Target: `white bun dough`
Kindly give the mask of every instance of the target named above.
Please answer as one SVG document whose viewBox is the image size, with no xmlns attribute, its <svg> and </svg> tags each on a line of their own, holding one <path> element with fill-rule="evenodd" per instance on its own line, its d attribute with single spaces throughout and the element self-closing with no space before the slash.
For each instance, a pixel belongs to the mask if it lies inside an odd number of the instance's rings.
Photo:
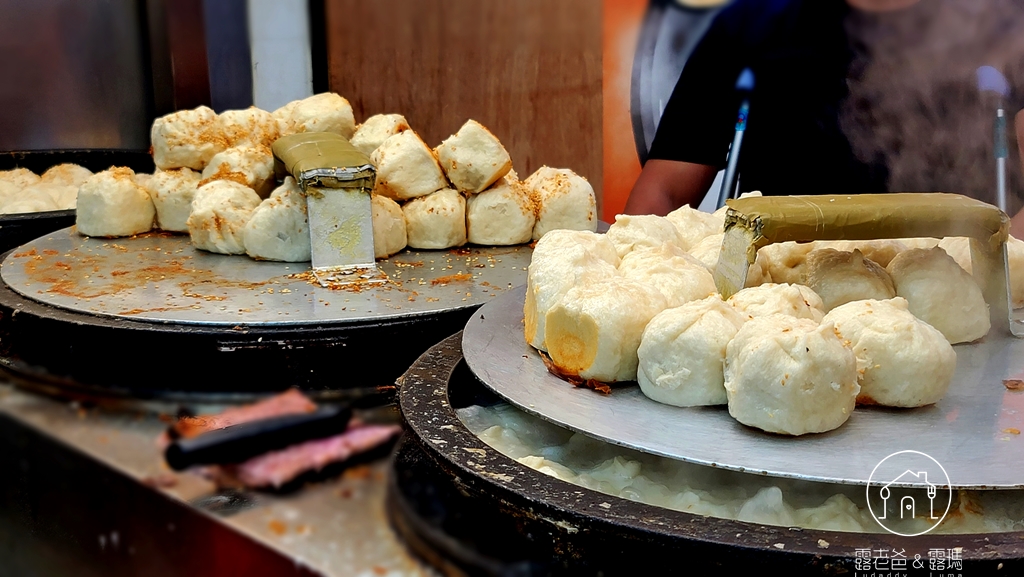
<svg viewBox="0 0 1024 577">
<path fill-rule="evenodd" d="M 369 156 L 385 141 L 392 136 L 411 128 L 404 116 L 400 114 L 379 114 L 370 117 L 362 124 L 356 130 L 350 141 L 352 145 Z"/>
<path fill-rule="evenodd" d="M 216 180 L 233 180 L 254 190 L 260 198 L 267 198 L 274 189 L 276 183 L 274 176 L 274 158 L 269 149 L 262 147 L 241 146 L 227 149 L 211 158 L 207 166 L 202 172 L 202 181 L 200 185 Z"/>
<path fill-rule="evenodd" d="M 548 311 L 583 276 L 594 275 L 604 278 L 618 276 L 617 266 L 620 262 L 613 244 L 603 235 L 588 231 L 573 231 L 562 229 L 547 233 L 535 246 L 527 272 L 527 292 L 524 307 L 525 340 L 536 349 L 544 350 L 545 318 Z"/>
<path fill-rule="evenodd" d="M 897 295 L 906 299 L 911 313 L 940 331 L 951 344 L 974 341 L 986 335 L 991 326 L 988 308 L 978 283 L 940 247 L 929 249 L 912 249 L 899 254 L 889 263 L 888 271 L 894 283 Z"/>
<path fill-rule="evenodd" d="M 371 199 L 372 224 L 375 258 L 379 259 L 388 257 L 404 249 L 408 243 L 405 217 L 401 206 L 392 199 L 375 194 Z"/>
<path fill-rule="evenodd" d="M 823 307 L 826 312 L 849 302 L 868 299 L 885 300 L 896 296 L 895 289 L 891 278 L 883 267 L 864 256 L 858 248 L 848 252 L 827 248 L 813 250 L 807 258 L 807 285 L 821 298 Z"/>
<path fill-rule="evenodd" d="M 21 189 L 32 184 L 40 182 L 41 178 L 29 169 L 21 168 L 16 168 L 10 170 L 0 171 L 0 182 L 7 182 L 12 184 Z"/>
<path fill-rule="evenodd" d="M 220 113 L 219 118 L 227 147 L 250 146 L 256 147 L 269 148 L 280 135 L 278 122 L 271 113 L 255 107 L 239 110 L 230 110 Z"/>
<path fill-rule="evenodd" d="M 761 285 L 740 290 L 727 300 L 742 313 L 751 317 L 781 314 L 798 318 L 810 319 L 815 322 L 820 322 L 825 313 L 821 298 L 811 289 L 803 285 L 797 285 L 773 283 L 766 283 Z"/>
<path fill-rule="evenodd" d="M 154 205 L 148 193 L 135 182 L 133 170 L 127 168 L 117 167 L 94 174 L 85 181 L 78 190 L 77 201 L 76 226 L 80 234 L 98 237 L 113 237 L 128 236 L 149 231 L 153 227 L 156 213 Z"/>
<path fill-rule="evenodd" d="M 25 187 L 18 194 L 18 199 L 25 200 L 31 199 L 35 197 L 39 197 L 42 204 L 46 203 L 41 199 L 48 196 L 52 201 L 52 207 L 45 210 L 71 210 L 76 208 L 77 200 L 78 186 L 44 182 L 40 181 L 39 183 Z"/>
<path fill-rule="evenodd" d="M 834 241 L 814 241 L 814 250 L 829 248 L 840 251 L 849 252 L 860 250 L 864 257 L 878 264 L 884 268 L 899 253 L 909 249 L 903 242 L 893 239 L 878 239 L 874 240 L 852 241 L 848 240 Z"/>
<path fill-rule="evenodd" d="M 727 404 L 727 395 L 724 385 L 724 362 L 727 346 L 745 322 L 745 318 L 721 299 L 720 295 L 714 294 L 702 300 L 690 302 L 678 307 L 665 310 L 654 317 L 645 328 L 638 351 L 638 365 L 637 378 L 641 391 L 649 398 L 658 402 L 681 407 Z"/>
<path fill-rule="evenodd" d="M 769 315 L 748 320 L 727 346 L 724 373 L 730 415 L 743 424 L 769 432 L 790 435 L 825 432 L 841 426 L 851 416 L 859 392 L 857 362 L 854 352 L 841 341 L 832 325 L 783 315 Z"/>
<path fill-rule="evenodd" d="M 690 248 L 689 253 L 700 261 L 714 274 L 720 257 L 721 249 L 724 238 L 724 233 L 716 233 L 708 236 L 701 240 Z M 744 287 L 758 286 L 772 281 L 767 272 L 768 265 L 766 259 L 762 253 L 758 252 L 754 263 L 749 265 Z"/>
<path fill-rule="evenodd" d="M 243 231 L 254 210 L 260 205 L 261 199 L 251 188 L 231 180 L 215 180 L 199 187 L 195 194 L 190 215 L 187 222 L 192 244 L 198 249 L 221 254 L 245 254 Z"/>
<path fill-rule="evenodd" d="M 802 284 L 806 283 L 806 258 L 815 248 L 815 244 L 810 242 L 805 243 L 790 242 L 775 243 L 762 247 L 758 252 L 758 258 L 763 258 L 767 266 L 768 275 L 773 283 Z"/>
<path fill-rule="evenodd" d="M 688 251 L 708 236 L 718 234 L 724 234 L 722 225 L 718 218 L 712 214 L 693 209 L 689 205 L 685 205 L 667 214 L 665 218 L 669 220 L 676 228 L 679 234 L 681 247 Z"/>
<path fill-rule="evenodd" d="M 904 238 L 896 239 L 905 246 L 906 250 L 915 249 L 929 249 L 938 246 L 940 239 L 927 237 L 915 237 L 911 238 Z"/>
<path fill-rule="evenodd" d="M 1024 307 L 1024 242 L 1011 236 L 1007 240 L 1006 245 L 1009 274 L 1010 296 L 1013 308 L 1018 309 Z M 939 242 L 938 246 L 944 250 L 965 270 L 973 275 L 973 267 L 968 237 L 946 237 Z"/>
<path fill-rule="evenodd" d="M 656 248 L 668 243 L 684 250 L 688 249 L 676 228 L 667 218 L 653 215 L 629 215 L 621 214 L 615 216 L 615 221 L 609 228 L 606 235 L 615 246 L 620 258 L 637 248 L 646 247 Z"/>
<path fill-rule="evenodd" d="M 637 352 L 645 326 L 654 316 L 666 308 L 666 303 L 661 293 L 634 280 L 616 276 L 602 278 L 595 276 L 582 276 L 546 314 L 544 342 L 552 362 L 564 375 L 605 382 L 632 381 L 636 379 L 638 362 Z"/>
<path fill-rule="evenodd" d="M 188 233 L 187 220 L 191 212 L 191 204 L 193 200 L 201 178 L 200 174 L 188 168 L 166 170 L 157 170 L 147 182 L 145 186 L 153 201 L 156 210 L 157 220 L 157 227 L 165 231 Z"/>
<path fill-rule="evenodd" d="M 417 249 L 443 249 L 464 245 L 467 239 L 466 228 L 466 199 L 455 189 L 443 189 L 428 195 L 411 200 L 402 207 L 405 218 L 408 246 Z"/>
<path fill-rule="evenodd" d="M 370 156 L 370 160 L 377 169 L 377 180 L 374 192 L 400 201 L 427 195 L 447 187 L 447 182 L 433 153 L 414 131 L 406 130 L 387 138 Z"/>
<path fill-rule="evenodd" d="M 622 257 L 618 270 L 624 277 L 632 279 L 659 291 L 665 299 L 667 307 L 675 307 L 691 301 L 703 299 L 717 292 L 713 277 L 704 265 L 679 247 L 667 243 L 659 247 L 643 247 L 635 249 Z"/>
<path fill-rule="evenodd" d="M 274 111 L 273 116 L 277 120 L 280 134 L 282 136 L 306 132 L 329 132 L 341 135 L 347 139 L 351 139 L 355 131 L 355 123 L 353 110 L 349 102 L 339 94 L 327 92 L 314 95 L 301 100 L 293 101 Z"/>
<path fill-rule="evenodd" d="M 562 229 L 596 231 L 598 222 L 596 198 L 592 187 L 587 180 L 568 169 L 559 169 L 543 166 L 523 181 L 534 197 L 537 209 L 537 220 L 533 233 L 533 240 L 537 240 L 551 230 Z"/>
<path fill-rule="evenodd" d="M 34 184 L 19 190 L 4 204 L 0 213 L 7 214 L 19 214 L 59 210 L 59 206 L 50 193 L 48 189 L 57 185 Z"/>
<path fill-rule="evenodd" d="M 511 157 L 495 135 L 477 121 L 470 119 L 453 135 L 442 142 L 434 151 L 446 175 L 456 189 L 466 193 L 480 193 L 506 174 L 512 167 Z"/>
<path fill-rule="evenodd" d="M 50 167 L 40 178 L 40 182 L 69 186 L 73 186 L 77 189 L 89 177 L 93 174 L 90 170 L 79 165 L 70 163 L 66 163 Z"/>
<path fill-rule="evenodd" d="M 191 110 L 181 110 L 156 119 L 151 128 L 151 139 L 154 163 L 158 169 L 166 170 L 185 167 L 202 171 L 211 158 L 228 147 L 218 115 L 209 107 L 201 106 Z"/>
<path fill-rule="evenodd" d="M 306 200 L 306 196 L 292 177 L 286 177 L 284 183 L 273 191 L 269 198 L 260 203 L 253 212 L 243 230 L 243 242 L 246 254 L 255 259 L 288 262 L 307 262 L 311 260 L 311 243 Z"/>
<path fill-rule="evenodd" d="M 536 218 L 536 208 L 532 198 L 525 186 L 517 179 L 515 172 L 511 171 L 488 189 L 467 198 L 467 236 L 470 243 L 483 245 L 502 246 L 526 243 L 531 240 Z"/>
<path fill-rule="evenodd" d="M 894 407 L 917 407 L 935 403 L 943 397 L 948 389 L 956 368 L 956 354 L 946 338 L 935 328 L 914 316 L 909 310 L 906 299 L 897 297 L 889 300 L 862 300 L 842 305 L 829 312 L 823 320 L 823 324 L 833 324 L 842 337 L 849 341 L 863 371 L 859 380 L 861 388 L 857 401 L 862 404 L 876 404 Z"/>
</svg>

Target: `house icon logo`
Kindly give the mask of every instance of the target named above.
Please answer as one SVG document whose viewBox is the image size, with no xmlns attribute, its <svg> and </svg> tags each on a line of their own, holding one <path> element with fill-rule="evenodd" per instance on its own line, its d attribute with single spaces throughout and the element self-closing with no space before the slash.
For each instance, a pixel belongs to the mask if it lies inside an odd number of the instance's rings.
<svg viewBox="0 0 1024 577">
<path fill-rule="evenodd" d="M 952 501 L 952 486 L 944 468 L 934 459 L 925 453 L 907 450 L 891 454 L 881 461 L 872 472 L 867 488 L 867 502 L 872 516 L 888 532 L 903 536 L 915 536 L 929 532 L 941 523 L 948 511 Z"/>
</svg>

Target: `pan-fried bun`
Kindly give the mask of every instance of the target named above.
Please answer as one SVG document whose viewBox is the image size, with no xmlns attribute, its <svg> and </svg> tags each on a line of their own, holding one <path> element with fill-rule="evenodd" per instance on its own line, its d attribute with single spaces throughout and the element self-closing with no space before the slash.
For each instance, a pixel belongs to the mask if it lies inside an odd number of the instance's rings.
<svg viewBox="0 0 1024 577">
<path fill-rule="evenodd" d="M 219 117 L 213 110 L 204 105 L 191 110 L 181 110 L 156 119 L 151 128 L 151 140 L 154 162 L 157 168 L 164 170 L 185 167 L 201 171 L 214 155 L 226 149 L 228 145 Z"/>
<path fill-rule="evenodd" d="M 433 153 L 413 130 L 404 130 L 388 138 L 370 155 L 370 160 L 377 169 L 377 184 L 374 192 L 400 201 L 427 195 L 447 187 L 447 182 Z"/>
<path fill-rule="evenodd" d="M 636 248 L 645 247 L 657 248 L 667 243 L 671 244 L 683 250 L 688 248 L 674 225 L 667 218 L 653 215 L 630 215 L 620 214 L 615 216 L 615 221 L 609 228 L 606 235 L 615 246 L 620 258 Z"/>
<path fill-rule="evenodd" d="M 889 265 L 888 270 L 896 288 L 896 294 L 906 299 L 911 313 L 939 330 L 951 344 L 974 341 L 986 335 L 991 327 L 989 312 L 981 290 L 974 278 L 956 263 L 943 249 L 937 247 L 930 249 L 912 249 L 898 254 Z"/>
<path fill-rule="evenodd" d="M 545 343 L 552 361 L 559 370 L 568 375 L 605 382 L 631 381 L 637 379 L 637 352 L 644 329 L 652 318 L 667 307 L 661 293 L 637 281 L 622 277 L 599 278 L 592 276 L 584 276 L 548 311 L 545 322 Z"/>
<path fill-rule="evenodd" d="M 456 189 L 469 194 L 481 192 L 506 174 L 512 168 L 511 157 L 495 135 L 477 121 L 469 119 L 456 133 L 445 140 L 434 150 L 446 175 Z"/>
<path fill-rule="evenodd" d="M 188 168 L 166 170 L 158 170 L 147 180 L 145 187 L 153 200 L 157 215 L 157 225 L 161 230 L 177 232 L 188 232 L 187 220 L 191 212 L 191 205 L 201 177 L 198 173 Z"/>
<path fill-rule="evenodd" d="M 470 195 L 467 199 L 467 229 L 468 241 L 475 244 L 499 246 L 522 244 L 531 240 L 536 220 L 536 208 L 528 189 L 518 180 L 514 171 L 510 171 L 491 187 L 481 193 Z"/>
<path fill-rule="evenodd" d="M 665 298 L 668 307 L 675 307 L 694 300 L 699 300 L 717 292 L 711 273 L 696 259 L 675 245 L 666 243 L 659 247 L 643 247 L 635 249 L 622 257 L 618 271 L 625 277 L 636 280 L 659 291 Z"/>
<path fill-rule="evenodd" d="M 393 200 L 384 196 L 374 195 L 371 200 L 372 214 L 372 223 L 375 259 L 386 258 L 404 249 L 407 245 L 407 235 L 405 218 L 401 206 Z"/>
<path fill-rule="evenodd" d="M 619 259 L 611 242 L 603 235 L 588 231 L 576 231 L 562 229 L 552 231 L 539 240 L 535 246 L 527 273 L 527 291 L 524 308 L 525 340 L 536 349 L 547 350 L 544 343 L 545 319 L 548 311 L 582 276 L 595 275 L 605 278 L 619 275 L 617 268 Z"/>
<path fill-rule="evenodd" d="M 245 254 L 244 229 L 256 207 L 260 205 L 261 200 L 254 190 L 240 183 L 230 180 L 215 180 L 197 188 L 193 201 L 191 213 L 187 221 L 192 244 L 198 249 L 221 254 Z"/>
<path fill-rule="evenodd" d="M 351 144 L 369 156 L 386 140 L 392 136 L 411 128 L 404 116 L 400 114 L 378 114 L 368 118 L 365 122 L 358 127 L 351 139 Z"/>
<path fill-rule="evenodd" d="M 523 182 L 531 192 L 537 207 L 537 220 L 532 237 L 535 241 L 551 230 L 561 229 L 597 231 L 597 208 L 594 190 L 587 180 L 568 169 L 558 169 L 542 166 Z"/>
<path fill-rule="evenodd" d="M 89 177 L 78 190 L 77 202 L 76 225 L 79 233 L 87 236 L 108 237 L 128 236 L 149 231 L 153 227 L 155 215 L 154 205 L 148 193 L 136 183 L 132 169 L 118 167 L 97 173 Z"/>
<path fill-rule="evenodd" d="M 857 383 L 857 360 L 852 350 L 844 344 L 831 324 L 796 318 L 786 315 L 769 315 L 748 320 L 727 346 L 724 373 L 730 415 L 742 423 L 769 432 L 790 435 L 825 432 L 841 426 L 851 416 L 860 387 Z"/>
<path fill-rule="evenodd" d="M 864 300 L 848 303 L 831 310 L 823 320 L 823 324 L 833 323 L 843 338 L 849 341 L 861 367 L 859 403 L 901 407 L 916 407 L 935 403 L 946 394 L 956 368 L 956 354 L 947 340 L 938 330 L 911 314 L 906 299 L 897 297 L 889 300 Z"/>
<path fill-rule="evenodd" d="M 645 328 L 638 351 L 638 365 L 637 378 L 641 391 L 652 400 L 681 407 L 727 404 L 727 395 L 724 386 L 723 366 L 727 346 L 745 321 L 744 317 L 721 299 L 720 295 L 714 294 L 702 300 L 690 302 L 678 307 L 664 310 L 653 318 Z"/>
<path fill-rule="evenodd" d="M 402 207 L 405 218 L 408 246 L 418 249 L 442 249 L 464 245 L 466 241 L 466 202 L 464 197 L 455 189 L 443 189 L 428 195 L 411 200 Z"/>
<path fill-rule="evenodd" d="M 823 307 L 826 312 L 836 307 L 852 301 L 871 299 L 883 300 L 893 298 L 896 294 L 891 277 L 882 266 L 865 257 L 858 248 L 848 252 L 827 248 L 814 250 L 807 258 L 807 285 L 822 298 Z"/>
<path fill-rule="evenodd" d="M 690 248 L 689 253 L 699 260 L 714 274 L 718 263 L 724 238 L 724 233 L 717 233 L 706 237 Z M 767 272 L 767 262 L 762 252 L 758 252 L 754 263 L 750 263 L 744 287 L 758 286 L 772 281 Z"/>
<path fill-rule="evenodd" d="M 246 254 L 255 259 L 289 262 L 307 262 L 311 260 L 311 243 L 308 219 L 306 197 L 292 177 L 286 177 L 284 183 L 279 187 L 253 211 L 243 230 L 242 236 Z"/>
<path fill-rule="evenodd" d="M 728 302 L 737 308 L 740 312 L 752 317 L 764 316 L 774 314 L 784 314 L 790 316 L 809 319 L 815 322 L 820 322 L 825 313 L 821 299 L 814 291 L 803 285 L 796 285 L 773 283 L 766 283 L 758 286 L 742 289 L 729 298 Z"/>
</svg>

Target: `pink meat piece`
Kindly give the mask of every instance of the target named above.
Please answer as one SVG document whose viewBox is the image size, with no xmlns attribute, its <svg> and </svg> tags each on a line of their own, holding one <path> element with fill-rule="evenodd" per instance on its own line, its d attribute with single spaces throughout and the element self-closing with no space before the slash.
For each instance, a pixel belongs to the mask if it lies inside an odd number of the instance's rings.
<svg viewBox="0 0 1024 577">
<path fill-rule="evenodd" d="M 255 457 L 233 468 L 232 475 L 246 485 L 252 487 L 281 486 L 308 471 L 318 471 L 330 464 L 343 461 L 354 455 L 370 450 L 381 445 L 401 432 L 401 427 L 397 425 L 367 425 L 353 424 L 342 434 L 327 438 L 310 441 Z"/>
<path fill-rule="evenodd" d="M 191 438 L 206 432 L 227 427 L 232 425 L 270 418 L 293 414 L 307 413 L 316 410 L 317 406 L 307 397 L 296 389 L 290 389 L 285 392 L 252 404 L 229 408 L 217 415 L 202 415 L 194 417 L 185 417 L 179 420 L 174 426 L 175 431 L 183 438 Z"/>
</svg>

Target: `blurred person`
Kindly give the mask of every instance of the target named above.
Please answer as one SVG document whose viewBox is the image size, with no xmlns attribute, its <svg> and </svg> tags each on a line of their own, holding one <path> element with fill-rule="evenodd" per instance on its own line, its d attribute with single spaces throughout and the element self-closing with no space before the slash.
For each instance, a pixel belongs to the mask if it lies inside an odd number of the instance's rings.
<svg viewBox="0 0 1024 577">
<path fill-rule="evenodd" d="M 739 164 L 741 191 L 760 190 L 766 195 L 952 191 L 995 204 L 996 185 L 993 128 L 996 107 L 1007 110 L 1011 158 L 1021 158 L 1015 136 L 1024 132 L 1024 0 L 734 0 L 718 16 L 687 62 L 663 114 L 649 156 L 626 204 L 626 214 L 664 214 L 684 204 L 697 206 L 726 162 L 741 97 L 734 88 L 742 68 L 751 67 L 756 79 Z M 1008 167 L 1008 205 L 1014 236 L 1024 236 L 1021 163 L 1010 160 Z M 998 96 L 978 92 L 975 70 L 984 65 L 991 65 L 1006 75 L 1012 92 L 1001 104 Z"/>
</svg>

